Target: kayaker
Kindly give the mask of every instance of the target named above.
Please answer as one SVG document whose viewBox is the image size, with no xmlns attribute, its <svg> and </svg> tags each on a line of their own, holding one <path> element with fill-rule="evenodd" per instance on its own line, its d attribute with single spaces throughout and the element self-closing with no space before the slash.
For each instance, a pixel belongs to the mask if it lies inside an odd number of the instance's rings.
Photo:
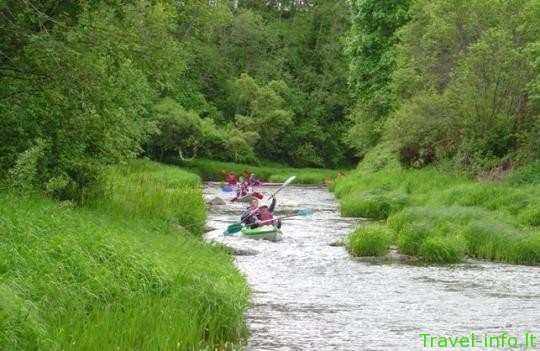
<svg viewBox="0 0 540 351">
<path fill-rule="evenodd" d="M 256 199 L 252 200 L 249 207 L 243 212 L 241 218 L 241 222 L 253 228 L 264 225 L 270 225 L 275 224 L 279 229 L 281 226 L 281 221 L 271 221 L 273 217 L 272 213 L 275 207 L 276 203 L 275 196 L 272 200 L 270 207 L 265 205 L 258 207 L 258 200 Z M 269 222 L 260 223 L 264 221 L 268 221 Z"/>
<path fill-rule="evenodd" d="M 259 186 L 261 184 L 260 181 L 256 178 L 255 173 L 251 173 L 250 178 L 249 176 L 248 183 L 252 186 Z"/>
<path fill-rule="evenodd" d="M 250 206 L 245 209 L 241 216 L 241 222 L 254 228 L 258 225 L 254 224 L 257 222 L 259 213 L 258 200 L 256 199 L 252 199 L 250 203 Z"/>
<path fill-rule="evenodd" d="M 277 227 L 277 228 L 281 228 L 281 222 L 278 218 L 278 220 L 272 220 L 273 216 L 272 212 L 275 206 L 276 200 L 274 197 L 270 206 L 270 207 L 264 205 L 259 208 L 258 221 L 255 223 L 258 225 L 273 225 Z"/>
<path fill-rule="evenodd" d="M 232 171 L 230 171 L 227 176 L 227 181 L 230 186 L 236 186 L 238 181 L 236 177 Z"/>
<path fill-rule="evenodd" d="M 238 181 L 237 186 L 236 192 L 237 198 L 240 197 L 247 195 L 249 192 L 249 185 L 247 181 L 245 180 L 243 176 L 240 176 Z"/>
<path fill-rule="evenodd" d="M 249 179 L 250 175 L 250 172 L 246 169 L 244 169 L 242 174 L 245 179 Z"/>
</svg>

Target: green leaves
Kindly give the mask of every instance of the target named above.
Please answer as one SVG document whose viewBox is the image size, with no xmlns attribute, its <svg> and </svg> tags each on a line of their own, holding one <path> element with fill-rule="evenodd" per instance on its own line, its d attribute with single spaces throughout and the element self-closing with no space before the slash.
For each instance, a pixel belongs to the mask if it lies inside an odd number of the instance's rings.
<svg viewBox="0 0 540 351">
<path fill-rule="evenodd" d="M 405 1 L 390 7 L 379 2 L 365 1 L 352 2 L 353 24 L 348 47 L 351 58 L 351 77 L 355 92 L 359 94 L 356 108 L 351 116 L 353 126 L 349 131 L 347 139 L 361 155 L 378 142 L 380 138 L 396 143 L 399 156 L 403 164 L 420 167 L 437 160 L 452 158 L 459 169 L 472 173 L 478 173 L 511 158 L 521 163 L 536 157 L 538 150 L 531 141 L 538 136 L 539 125 L 536 117 L 540 111 L 536 102 L 538 69 L 536 44 L 540 21 L 533 14 L 540 10 L 534 1 L 518 0 L 495 2 L 488 0 L 464 1 L 440 1 L 412 0 L 407 16 L 401 11 L 406 8 Z"/>
<path fill-rule="evenodd" d="M 388 2 L 373 0 L 356 0 L 351 2 L 351 8 L 353 25 L 349 34 L 346 49 L 350 59 L 349 83 L 352 89 L 352 93 L 357 99 L 357 105 L 352 116 L 353 127 L 347 135 L 347 139 L 360 155 L 364 154 L 380 140 L 380 126 L 392 109 L 393 93 L 390 88 L 390 83 L 396 60 L 396 46 L 398 42 L 397 30 L 409 21 L 407 13 L 410 0 L 404 0 Z"/>
</svg>

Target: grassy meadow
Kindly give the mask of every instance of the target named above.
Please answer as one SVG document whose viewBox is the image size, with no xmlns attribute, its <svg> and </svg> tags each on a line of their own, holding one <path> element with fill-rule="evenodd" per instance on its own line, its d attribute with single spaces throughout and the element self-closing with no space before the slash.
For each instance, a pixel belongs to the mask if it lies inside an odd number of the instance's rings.
<svg viewBox="0 0 540 351">
<path fill-rule="evenodd" d="M 243 278 L 234 266 L 231 257 L 222 247 L 204 243 L 200 238 L 205 217 L 204 203 L 198 185 L 199 177 L 175 168 L 137 160 L 111 169 L 107 177 L 111 191 L 107 197 L 93 200 L 89 206 L 78 208 L 69 203 L 59 203 L 37 195 L 20 196 L 4 192 L 0 194 L 0 350 L 170 350 L 233 349 L 247 336 L 243 314 L 247 304 L 249 291 Z"/>
<path fill-rule="evenodd" d="M 336 196 L 341 199 L 341 212 L 343 216 L 359 217 L 386 220 L 382 227 L 359 228 L 349 238 L 349 251 L 354 255 L 379 255 L 392 243 L 396 244 L 401 253 L 420 257 L 427 262 L 458 262 L 468 257 L 505 262 L 535 265 L 540 264 L 540 164 L 533 164 L 515 171 L 503 180 L 488 182 L 468 179 L 442 171 L 433 166 L 419 170 L 402 168 L 387 154 L 378 149 L 375 155 L 368 155 L 355 171 L 339 178 L 333 186 Z M 392 240 L 388 240 L 388 231 Z"/>
</svg>

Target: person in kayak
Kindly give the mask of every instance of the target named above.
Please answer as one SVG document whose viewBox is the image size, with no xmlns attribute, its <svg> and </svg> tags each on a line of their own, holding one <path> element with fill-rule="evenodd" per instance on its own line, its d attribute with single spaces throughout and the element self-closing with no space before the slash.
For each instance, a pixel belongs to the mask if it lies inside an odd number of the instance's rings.
<svg viewBox="0 0 540 351">
<path fill-rule="evenodd" d="M 261 185 L 260 181 L 256 178 L 255 173 L 251 173 L 250 178 L 249 176 L 248 182 L 250 185 L 251 186 L 257 186 Z"/>
<path fill-rule="evenodd" d="M 281 228 L 281 222 L 279 219 L 275 220 L 273 220 L 273 216 L 272 212 L 274 207 L 275 207 L 275 198 L 273 198 L 272 203 L 270 207 L 264 205 L 259 208 L 259 212 L 258 221 L 255 223 L 258 225 L 273 225 L 277 227 L 277 228 Z"/>
<path fill-rule="evenodd" d="M 227 174 L 227 179 L 228 185 L 232 186 L 236 186 L 238 181 L 236 177 L 232 171 L 229 171 L 228 176 Z"/>
<path fill-rule="evenodd" d="M 243 212 L 241 216 L 241 223 L 245 224 L 250 226 L 255 224 L 257 222 L 259 210 L 258 204 L 258 200 L 256 199 L 252 199 L 250 203 L 250 206 L 246 208 Z"/>
<path fill-rule="evenodd" d="M 248 182 L 245 180 L 243 176 L 240 176 L 237 184 L 236 195 L 237 199 L 239 197 L 246 196 L 250 191 Z"/>
<path fill-rule="evenodd" d="M 276 204 L 276 200 L 274 196 L 269 207 L 265 205 L 258 207 L 258 200 L 254 198 L 251 202 L 249 207 L 245 209 L 241 216 L 241 222 L 253 229 L 263 225 L 269 225 L 273 224 L 273 221 L 270 221 L 273 218 L 272 213 Z M 279 221 L 275 221 L 275 225 L 281 226 L 281 223 Z M 268 221 L 264 223 L 259 223 L 264 221 Z"/>
</svg>

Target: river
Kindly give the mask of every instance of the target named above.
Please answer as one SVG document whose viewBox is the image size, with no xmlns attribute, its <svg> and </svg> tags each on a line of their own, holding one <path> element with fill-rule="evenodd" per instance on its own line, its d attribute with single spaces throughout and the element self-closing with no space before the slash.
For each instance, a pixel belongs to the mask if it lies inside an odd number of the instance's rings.
<svg viewBox="0 0 540 351">
<path fill-rule="evenodd" d="M 531 333 L 540 339 L 540 268 L 477 261 L 448 265 L 425 265 L 400 262 L 383 263 L 365 262 L 351 258 L 343 247 L 329 246 L 334 242 L 345 239 L 349 232 L 364 221 L 339 217 L 338 204 L 333 195 L 323 187 L 307 186 L 290 186 L 278 195 L 277 213 L 294 211 L 304 208 L 311 208 L 316 212 L 310 217 L 294 217 L 283 222 L 283 240 L 275 243 L 244 238 L 240 235 L 225 237 L 221 233 L 230 224 L 237 221 L 245 204 L 229 204 L 210 207 L 208 224 L 218 229 L 206 234 L 206 239 L 221 242 L 237 249 L 257 252 L 253 255 L 236 257 L 236 264 L 246 277 L 252 289 L 252 302 L 246 316 L 250 336 L 247 350 L 373 350 L 381 351 L 441 350 L 445 348 L 424 347 L 424 338 L 418 334 L 429 334 L 433 336 L 470 337 L 473 332 L 482 344 L 486 335 L 499 336 L 504 332 L 525 345 L 525 333 Z M 232 195 L 220 191 L 219 187 L 207 185 L 203 190 L 207 198 L 218 196 L 226 200 Z M 446 349 L 477 350 L 512 350 L 510 347 L 477 347 L 453 348 Z M 268 187 L 259 190 L 266 195 L 276 188 Z M 538 350 L 540 341 L 535 339 Z"/>
</svg>

